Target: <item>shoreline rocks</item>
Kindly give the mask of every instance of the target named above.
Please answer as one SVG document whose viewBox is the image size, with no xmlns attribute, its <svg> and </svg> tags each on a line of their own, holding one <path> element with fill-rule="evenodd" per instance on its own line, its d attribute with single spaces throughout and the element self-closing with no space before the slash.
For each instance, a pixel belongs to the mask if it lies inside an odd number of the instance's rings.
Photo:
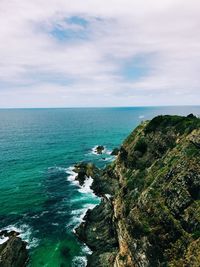
<svg viewBox="0 0 200 267">
<path fill-rule="evenodd" d="M 119 148 L 114 148 L 111 153 L 112 156 L 117 156 L 119 154 L 120 150 Z"/>
<path fill-rule="evenodd" d="M 117 235 L 115 231 L 114 223 L 112 220 L 113 216 L 113 212 L 112 203 L 106 199 L 102 199 L 101 203 L 92 210 L 88 210 L 84 218 L 84 221 L 75 229 L 75 233 L 82 242 L 86 243 L 89 248 L 94 252 L 89 256 L 87 266 L 106 266 L 108 260 L 112 264 L 114 264 L 114 260 L 117 253 L 118 247 L 118 242 Z"/>
<path fill-rule="evenodd" d="M 99 145 L 95 148 L 95 152 L 98 154 L 102 154 L 105 149 L 105 147 L 101 145 Z"/>
<path fill-rule="evenodd" d="M 79 163 L 75 163 L 73 171 L 78 174 L 77 175 L 75 178 L 79 183 L 81 187 L 83 185 L 87 177 L 93 177 L 98 173 L 98 169 L 93 163 L 89 162 L 81 162 Z"/>
<path fill-rule="evenodd" d="M 26 247 L 27 243 L 20 238 L 18 232 L 4 230 L 0 232 L 0 236 L 5 238 L 7 237 L 8 238 L 4 243 L 0 244 L 0 266 L 3 267 L 24 267 L 27 265 L 28 259 L 28 251 Z"/>
</svg>

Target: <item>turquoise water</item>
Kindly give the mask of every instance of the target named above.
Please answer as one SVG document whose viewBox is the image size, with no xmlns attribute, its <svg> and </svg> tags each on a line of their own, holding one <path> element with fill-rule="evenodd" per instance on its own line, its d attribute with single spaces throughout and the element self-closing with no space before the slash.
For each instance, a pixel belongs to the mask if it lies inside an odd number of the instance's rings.
<svg viewBox="0 0 200 267">
<path fill-rule="evenodd" d="M 70 180 L 71 167 L 78 161 L 85 160 L 91 160 L 101 167 L 105 166 L 112 159 L 108 152 L 121 144 L 123 140 L 141 120 L 149 119 L 159 114 L 181 114 L 186 115 L 190 113 L 200 114 L 200 107 L 151 107 L 141 108 L 118 108 L 64 109 L 34 109 L 0 110 L 0 187 L 1 191 L 0 198 L 0 228 L 20 229 L 23 237 L 29 242 L 30 252 L 30 266 L 37 267 L 43 266 L 52 267 L 85 266 L 85 257 L 89 251 L 83 244 L 79 243 L 73 233 L 73 229 L 80 221 L 83 214 L 87 208 L 100 202 L 92 193 L 85 189 L 86 193 Z M 92 153 L 92 148 L 96 145 L 105 145 L 108 151 L 102 156 L 98 156 Z"/>
</svg>

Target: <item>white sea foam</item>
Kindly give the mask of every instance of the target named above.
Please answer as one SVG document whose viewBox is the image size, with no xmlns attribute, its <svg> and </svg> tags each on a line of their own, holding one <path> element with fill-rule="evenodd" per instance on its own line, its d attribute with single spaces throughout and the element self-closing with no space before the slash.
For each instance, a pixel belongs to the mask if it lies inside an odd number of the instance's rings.
<svg viewBox="0 0 200 267">
<path fill-rule="evenodd" d="M 0 236 L 0 244 L 2 244 L 6 242 L 9 238 L 9 237 L 2 236 L 1 238 Z"/>
<path fill-rule="evenodd" d="M 110 150 L 105 147 L 104 152 L 104 154 L 111 155 L 112 151 L 113 150 Z"/>
<path fill-rule="evenodd" d="M 39 215 L 42 216 L 49 213 L 49 211 L 44 211 Z"/>
<path fill-rule="evenodd" d="M 64 211 L 57 211 L 57 214 L 66 214 L 66 212 Z"/>
<path fill-rule="evenodd" d="M 2 229 L 3 230 L 7 230 L 8 232 L 13 231 L 18 232 L 20 237 L 22 238 L 22 240 L 26 241 L 28 245 L 27 247 L 30 248 L 37 247 L 39 242 L 40 241 L 36 238 L 32 237 L 32 230 L 30 226 L 26 224 L 23 224 L 19 226 L 15 225 L 10 225 Z"/>
<path fill-rule="evenodd" d="M 112 198 L 111 197 L 111 195 L 109 194 L 105 194 L 105 197 L 108 199 Z"/>
<path fill-rule="evenodd" d="M 85 204 L 83 208 L 81 209 L 72 210 L 71 213 L 72 217 L 70 221 L 66 226 L 68 228 L 72 228 L 72 231 L 75 232 L 75 228 L 79 226 L 77 225 L 81 225 L 79 224 L 84 221 L 84 218 L 86 214 L 89 209 L 93 209 L 96 205 L 97 204 Z"/>
<path fill-rule="evenodd" d="M 97 149 L 98 145 L 95 145 L 92 149 L 91 153 L 95 155 L 100 155 L 97 153 Z"/>
<path fill-rule="evenodd" d="M 107 158 L 103 159 L 104 161 L 111 162 L 115 160 L 116 158 L 116 156 L 111 156 L 109 157 L 105 157 Z"/>
<path fill-rule="evenodd" d="M 93 184 L 93 180 L 91 177 L 87 177 L 85 180 L 84 184 L 81 186 L 80 186 L 79 182 L 75 180 L 75 178 L 77 175 L 78 174 L 73 171 L 74 167 L 72 166 L 66 170 L 66 173 L 69 175 L 67 179 L 71 182 L 77 186 L 77 190 L 84 195 L 88 196 L 88 194 L 94 198 L 98 198 L 94 193 L 92 189 L 91 188 L 92 182 Z M 73 231 L 83 220 L 88 209 L 92 209 L 97 205 L 95 204 L 86 203 L 81 209 L 76 209 L 71 211 L 72 218 L 68 224 L 65 226 L 68 228 L 72 228 Z M 73 202 L 78 202 L 82 200 L 80 199 L 76 200 Z M 84 196 L 83 199 L 85 198 Z"/>
<path fill-rule="evenodd" d="M 140 115 L 139 118 L 139 119 L 143 119 L 145 116 L 144 115 Z"/>
<path fill-rule="evenodd" d="M 48 167 L 48 171 L 51 171 L 49 172 L 54 171 L 56 171 L 54 170 L 61 172 L 66 172 L 67 169 L 63 167 L 57 166 L 50 166 L 52 167 Z"/>
<path fill-rule="evenodd" d="M 82 249 L 83 253 L 90 254 L 88 255 L 92 254 L 92 250 L 86 245 L 84 245 Z"/>
<path fill-rule="evenodd" d="M 84 193 L 92 193 L 93 195 L 93 189 L 92 191 L 91 186 L 93 182 L 93 181 L 92 177 L 87 177 L 84 182 L 83 186 L 81 186 L 81 189 L 80 187 L 79 192 Z"/>
<path fill-rule="evenodd" d="M 67 180 L 78 186 L 79 186 L 79 182 L 76 180 L 75 179 L 77 175 L 77 173 L 72 170 L 74 170 L 74 166 L 70 166 L 70 167 L 65 169 L 65 171 L 68 175 Z"/>
<path fill-rule="evenodd" d="M 84 256 L 76 256 L 72 261 L 72 267 L 86 267 L 87 263 L 87 258 Z"/>
<path fill-rule="evenodd" d="M 69 229 L 74 233 L 75 233 L 75 229 L 80 223 L 80 221 L 78 217 L 73 216 L 73 218 L 71 218 L 69 223 L 67 223 L 65 227 L 67 228 L 65 229 Z"/>
<path fill-rule="evenodd" d="M 82 221 L 84 221 L 84 216 L 85 218 L 86 213 L 89 209 L 93 209 L 96 205 L 97 204 L 86 204 L 84 207 L 84 208 L 79 220 L 81 224 Z"/>
<path fill-rule="evenodd" d="M 84 212 L 85 208 L 83 208 L 81 209 L 72 210 L 71 212 L 71 215 L 75 215 L 78 216 L 82 214 Z"/>
<path fill-rule="evenodd" d="M 35 215 L 31 216 L 31 218 L 36 219 L 40 217 L 40 215 Z"/>
<path fill-rule="evenodd" d="M 52 223 L 53 226 L 59 226 L 59 223 Z"/>
<path fill-rule="evenodd" d="M 84 244 L 82 247 L 82 254 L 84 254 L 84 256 L 83 255 L 79 256 L 75 256 L 73 260 L 72 261 L 72 266 L 75 267 L 86 267 L 87 265 L 87 257 L 85 255 L 91 255 L 92 253 L 92 252 L 88 246 Z"/>
<path fill-rule="evenodd" d="M 83 185 L 81 187 L 78 181 L 76 180 L 75 179 L 77 175 L 77 173 L 72 170 L 74 170 L 74 166 L 70 166 L 70 167 L 66 169 L 66 173 L 68 174 L 67 180 L 71 182 L 77 186 L 78 187 L 78 191 L 82 193 L 88 193 L 92 194 L 96 197 L 91 188 L 91 186 L 93 182 L 93 181 L 92 177 L 86 177 L 86 178 Z"/>
<path fill-rule="evenodd" d="M 94 198 L 98 198 L 94 193 L 92 189 L 91 188 L 93 181 L 92 177 L 86 177 L 84 184 L 80 186 L 79 182 L 75 180 L 77 173 L 74 172 L 74 166 L 71 166 L 65 170 L 68 175 L 67 179 L 69 181 L 77 186 L 78 191 L 84 195 L 88 195 L 89 194 Z M 86 203 L 81 209 L 76 209 L 71 211 L 72 219 L 71 217 L 70 223 L 67 224 L 66 227 L 72 229 L 73 232 L 75 232 L 75 228 L 82 222 L 84 221 L 84 218 L 88 209 L 92 209 L 97 205 L 95 204 Z M 75 267 L 86 267 L 87 265 L 87 258 L 86 256 L 75 256 L 73 260 L 72 261 L 72 266 Z M 82 252 L 84 255 L 87 254 L 87 255 L 92 253 L 92 251 L 85 245 L 84 244 Z M 78 201 L 81 201 L 80 198 Z M 96 148 L 92 149 L 95 150 L 95 149 Z"/>
</svg>

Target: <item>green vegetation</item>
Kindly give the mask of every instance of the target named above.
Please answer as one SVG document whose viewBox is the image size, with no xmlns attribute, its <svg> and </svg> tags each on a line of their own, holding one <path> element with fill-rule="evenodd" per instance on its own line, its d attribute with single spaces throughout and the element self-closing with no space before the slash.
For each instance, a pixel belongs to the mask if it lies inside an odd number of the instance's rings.
<svg viewBox="0 0 200 267">
<path fill-rule="evenodd" d="M 151 120 L 145 129 L 145 133 L 147 133 L 154 132 L 159 130 L 163 132 L 166 131 L 166 128 L 172 128 L 176 131 L 181 133 L 181 134 L 185 133 L 189 134 L 192 130 L 199 128 L 200 128 L 200 120 L 196 117 L 191 114 L 186 117 L 176 116 L 171 116 L 167 115 L 163 116 L 158 116 Z"/>
<path fill-rule="evenodd" d="M 102 255 L 102 264 L 98 263 L 90 266 L 109 267 L 114 267 L 115 257 L 111 257 L 112 261 L 108 262 L 101 253 L 110 252 L 113 248 L 113 240 L 115 245 L 115 252 L 120 262 L 120 266 L 147 266 L 196 267 L 200 267 L 200 215 L 199 211 L 200 195 L 200 120 L 191 114 L 187 117 L 175 116 L 159 116 L 148 122 L 144 122 L 133 131 L 123 144 L 116 161 L 107 167 L 95 181 L 96 187 L 101 194 L 110 193 L 113 197 L 109 200 L 103 201 L 99 208 L 95 208 L 90 215 L 91 222 L 86 222 L 83 227 L 89 228 L 92 235 L 92 240 L 98 243 L 100 252 L 92 254 L 96 261 L 97 256 Z M 102 229 L 106 235 L 100 240 Z M 97 235 L 95 230 L 97 224 L 99 231 Z M 109 243 L 108 250 L 103 244 Z"/>
<path fill-rule="evenodd" d="M 198 231 L 195 231 L 192 235 L 193 238 L 196 239 L 200 238 L 200 230 L 196 230 Z"/>
<path fill-rule="evenodd" d="M 161 261 L 164 266 L 185 266 L 183 258 L 184 253 L 191 242 L 200 238 L 200 220 L 197 209 L 198 205 L 199 197 L 198 191 L 200 186 L 199 176 L 200 172 L 199 160 L 200 156 L 199 139 L 200 133 L 200 119 L 190 114 L 188 117 L 172 116 L 158 116 L 151 121 L 138 127 L 126 140 L 122 148 L 124 157 L 121 157 L 121 162 L 124 166 L 122 175 L 126 186 L 125 194 L 122 199 L 129 233 L 134 241 L 136 238 L 138 244 L 142 244 L 142 238 L 145 237 L 151 245 L 152 249 L 146 251 L 146 255 L 152 255 L 149 259 L 150 266 L 158 266 Z M 190 266 L 190 253 L 187 260 L 188 266 Z M 153 250 L 158 251 L 157 255 Z M 132 253 L 135 255 L 135 249 Z"/>
<path fill-rule="evenodd" d="M 145 138 L 140 138 L 136 144 L 135 146 L 135 150 L 141 152 L 143 156 L 143 154 L 147 151 L 147 145 L 145 141 Z"/>
</svg>

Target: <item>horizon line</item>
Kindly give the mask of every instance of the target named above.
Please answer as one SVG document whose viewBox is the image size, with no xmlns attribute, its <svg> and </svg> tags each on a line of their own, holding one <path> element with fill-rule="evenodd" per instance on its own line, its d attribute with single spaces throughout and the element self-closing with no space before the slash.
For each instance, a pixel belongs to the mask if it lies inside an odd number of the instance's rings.
<svg viewBox="0 0 200 267">
<path fill-rule="evenodd" d="M 178 104 L 176 105 L 144 105 L 138 106 L 140 105 L 130 106 L 88 106 L 90 107 L 85 106 L 81 106 L 63 107 L 0 107 L 0 110 L 23 109 L 93 109 L 97 108 L 101 109 L 106 108 L 140 108 L 157 107 L 200 107 L 200 104 L 196 105 L 188 104 Z"/>
</svg>

